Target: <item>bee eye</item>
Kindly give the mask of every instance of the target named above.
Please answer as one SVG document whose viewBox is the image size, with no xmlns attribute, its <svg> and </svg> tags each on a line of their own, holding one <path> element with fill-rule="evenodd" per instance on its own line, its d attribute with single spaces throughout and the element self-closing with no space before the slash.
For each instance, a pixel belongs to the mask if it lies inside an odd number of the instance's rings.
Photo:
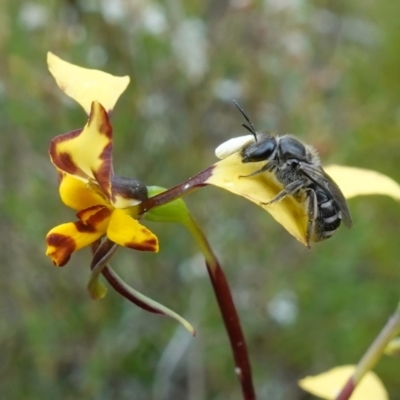
<svg viewBox="0 0 400 400">
<path fill-rule="evenodd" d="M 245 150 L 243 155 L 247 162 L 255 162 L 268 160 L 275 150 L 277 146 L 275 138 L 269 137 L 264 140 L 251 145 Z"/>
</svg>

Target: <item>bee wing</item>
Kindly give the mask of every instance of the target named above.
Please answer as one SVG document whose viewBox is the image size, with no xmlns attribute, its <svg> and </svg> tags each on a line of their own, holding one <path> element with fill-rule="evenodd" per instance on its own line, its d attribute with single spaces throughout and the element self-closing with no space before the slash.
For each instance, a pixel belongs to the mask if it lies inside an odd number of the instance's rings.
<svg viewBox="0 0 400 400">
<path fill-rule="evenodd" d="M 217 147 L 215 151 L 215 155 L 220 159 L 223 159 L 239 151 L 246 145 L 255 140 L 254 135 L 244 135 L 246 136 L 242 136 L 234 138 L 233 138 L 223 143 Z"/>
<path fill-rule="evenodd" d="M 352 220 L 348 206 L 345 198 L 342 192 L 339 187 L 327 173 L 320 166 L 316 167 L 306 163 L 301 162 L 300 165 L 300 169 L 304 175 L 308 177 L 310 180 L 323 189 L 329 192 L 340 209 L 341 210 L 344 224 L 349 228 L 352 226 Z"/>
</svg>

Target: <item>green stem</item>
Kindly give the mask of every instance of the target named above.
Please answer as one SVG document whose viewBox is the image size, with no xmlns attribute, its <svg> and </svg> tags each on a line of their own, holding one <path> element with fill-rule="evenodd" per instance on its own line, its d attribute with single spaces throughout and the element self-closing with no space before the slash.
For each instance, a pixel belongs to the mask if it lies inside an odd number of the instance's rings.
<svg viewBox="0 0 400 400">
<path fill-rule="evenodd" d="M 336 399 L 337 400 L 348 400 L 366 373 L 372 369 L 380 359 L 387 345 L 396 335 L 400 333 L 400 303 L 396 310 L 364 355 L 358 364 L 352 377 L 348 380 Z"/>
<path fill-rule="evenodd" d="M 198 226 L 194 219 L 190 216 L 184 224 L 195 238 L 206 260 L 207 269 L 210 277 L 218 305 L 224 321 L 225 327 L 227 331 L 235 362 L 235 371 L 240 381 L 244 400 L 255 400 L 256 398 L 252 380 L 251 366 L 249 361 L 247 348 L 240 322 L 232 297 L 229 286 L 224 273 L 205 236 Z"/>
</svg>

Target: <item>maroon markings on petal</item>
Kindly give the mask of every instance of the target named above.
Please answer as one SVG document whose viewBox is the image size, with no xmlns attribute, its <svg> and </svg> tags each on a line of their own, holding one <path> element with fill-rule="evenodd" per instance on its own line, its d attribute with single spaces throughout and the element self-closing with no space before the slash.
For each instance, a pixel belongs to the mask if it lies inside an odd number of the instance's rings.
<svg viewBox="0 0 400 400">
<path fill-rule="evenodd" d="M 57 155 L 57 167 L 63 170 L 63 171 L 72 175 L 77 175 L 79 172 L 79 167 L 77 167 L 72 159 L 70 154 L 65 152 L 62 152 Z"/>
<path fill-rule="evenodd" d="M 98 157 L 102 160 L 106 160 L 104 161 L 110 160 L 111 163 L 112 155 L 112 148 L 113 150 L 112 142 L 110 142 L 104 149 L 100 155 L 100 157 Z"/>
<path fill-rule="evenodd" d="M 95 212 L 99 210 L 105 206 L 97 205 L 96 205 L 77 212 L 76 215 L 79 219 L 83 219 L 87 213 L 92 211 Z"/>
<path fill-rule="evenodd" d="M 54 165 L 59 169 L 65 172 L 77 175 L 86 176 L 73 161 L 70 154 L 65 152 L 60 152 L 58 146 L 63 142 L 73 139 L 81 134 L 83 129 L 81 128 L 64 134 L 57 136 L 51 141 L 49 151 L 50 157 Z"/>
<path fill-rule="evenodd" d="M 103 107 L 101 108 L 102 118 L 102 122 L 99 127 L 99 129 L 100 133 L 104 135 L 110 139 L 111 141 L 112 137 L 112 134 L 113 132 L 111 124 L 110 125 L 108 115 L 107 113 Z"/>
<path fill-rule="evenodd" d="M 109 218 L 111 214 L 111 210 L 106 207 L 102 207 L 104 208 L 93 215 L 85 222 L 93 226 L 96 226 L 103 222 L 105 219 Z"/>
<path fill-rule="evenodd" d="M 85 220 L 89 219 L 84 217 L 88 214 L 87 213 L 93 212 L 93 214 L 105 207 L 104 205 L 95 205 L 80 211 L 75 215 L 81 220 L 83 219 Z"/>
<path fill-rule="evenodd" d="M 91 233 L 96 232 L 96 230 L 95 226 L 87 224 L 81 221 L 76 221 L 75 224 L 77 231 L 81 233 Z"/>
<path fill-rule="evenodd" d="M 102 150 L 98 157 L 102 161 L 100 166 L 97 170 L 92 170 L 93 175 L 100 186 L 102 190 L 109 200 L 111 200 L 111 184 L 110 179 L 113 174 L 112 155 L 113 148 L 112 135 L 113 130 L 106 111 L 101 104 L 98 104 L 98 115 L 96 119 L 92 119 L 92 116 L 96 114 L 94 112 L 96 105 L 94 101 L 92 104 L 92 109 L 90 115 L 89 125 L 92 123 L 98 123 L 97 130 L 100 135 L 104 135 L 109 141 Z"/>
<path fill-rule="evenodd" d="M 76 247 L 75 241 L 69 236 L 65 235 L 54 233 L 47 236 L 46 241 L 49 246 L 56 248 L 57 257 L 52 256 L 53 262 L 56 266 L 63 266 L 69 261 L 71 254 L 75 251 Z"/>
<path fill-rule="evenodd" d="M 102 163 L 98 171 L 92 171 L 95 178 L 98 183 L 105 193 L 110 193 L 111 189 L 111 184 L 110 180 L 113 173 L 112 158 L 112 154 L 113 146 L 111 141 L 103 150 L 99 157 Z"/>
<path fill-rule="evenodd" d="M 87 209 L 81 211 L 77 213 L 77 216 L 81 221 L 75 222 L 76 228 L 80 233 L 87 232 L 89 233 L 98 231 L 97 227 L 107 218 L 109 218 L 111 214 L 111 210 L 104 206 L 100 205 L 98 206 L 94 206 Z"/>
<path fill-rule="evenodd" d="M 98 121 L 102 121 L 98 124 L 97 129 L 101 135 L 105 135 L 107 138 L 112 139 L 112 127 L 110 123 L 109 122 L 108 114 L 104 108 L 100 103 L 94 101 L 91 105 L 91 109 L 89 118 L 88 123 L 89 127 L 93 122 L 97 123 Z M 97 108 L 98 114 L 97 116 L 95 112 L 95 107 Z M 96 115 L 97 119 L 92 117 Z M 98 107 L 95 106 L 97 105 Z"/>
<path fill-rule="evenodd" d="M 155 248 L 157 248 L 157 240 L 156 238 L 152 238 L 141 242 L 140 243 L 134 242 L 129 242 L 125 243 L 125 247 L 126 247 L 140 251 L 154 251 Z M 145 234 L 147 234 L 147 231 L 144 231 Z"/>
</svg>

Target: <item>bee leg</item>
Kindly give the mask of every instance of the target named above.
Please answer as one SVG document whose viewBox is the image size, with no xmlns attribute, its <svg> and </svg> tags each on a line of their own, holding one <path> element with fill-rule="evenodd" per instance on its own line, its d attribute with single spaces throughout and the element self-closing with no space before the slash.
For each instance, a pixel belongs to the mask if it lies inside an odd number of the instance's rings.
<svg viewBox="0 0 400 400">
<path fill-rule="evenodd" d="M 289 184 L 279 193 L 271 200 L 270 201 L 265 203 L 261 202 L 260 204 L 263 205 L 268 205 L 282 200 L 289 195 L 293 195 L 294 194 L 305 185 L 303 180 L 298 180 Z"/>
<path fill-rule="evenodd" d="M 248 175 L 240 175 L 239 178 L 251 177 L 259 174 L 265 172 L 272 172 L 276 167 L 276 163 L 272 162 L 269 162 L 260 169 Z"/>
<path fill-rule="evenodd" d="M 310 242 L 311 236 L 317 216 L 318 212 L 318 206 L 316 194 L 314 190 L 313 189 L 309 189 L 308 191 L 307 189 L 308 195 L 308 222 L 307 226 L 306 239 L 307 247 L 310 248 Z"/>
</svg>

